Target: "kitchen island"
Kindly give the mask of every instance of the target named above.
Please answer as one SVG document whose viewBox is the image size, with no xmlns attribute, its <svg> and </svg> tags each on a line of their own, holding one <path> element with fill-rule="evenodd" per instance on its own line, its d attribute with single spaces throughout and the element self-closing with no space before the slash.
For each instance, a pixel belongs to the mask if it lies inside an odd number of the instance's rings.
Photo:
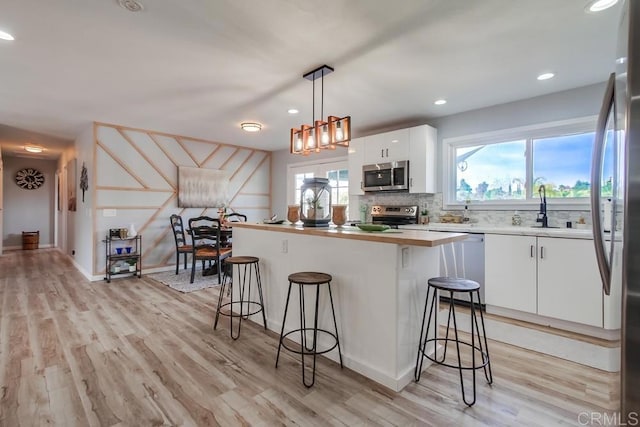
<svg viewBox="0 0 640 427">
<path fill-rule="evenodd" d="M 319 271 L 333 275 L 332 288 L 341 346 L 345 366 L 395 391 L 399 391 L 412 380 L 426 292 L 426 279 L 439 275 L 440 246 L 467 238 L 465 233 L 448 233 L 411 230 L 393 230 L 371 233 L 352 227 L 307 228 L 286 224 L 280 225 L 239 223 L 234 225 L 233 238 L 233 254 L 258 256 L 260 262 L 268 328 L 279 333 L 287 294 L 289 273 L 303 271 Z M 285 332 L 298 327 L 299 315 L 296 289 L 290 304 Z M 320 300 L 320 325 L 331 326 L 330 306 L 327 292 L 322 290 Z M 337 362 L 337 349 L 325 355 Z M 329 344 L 320 340 L 321 347 Z"/>
</svg>

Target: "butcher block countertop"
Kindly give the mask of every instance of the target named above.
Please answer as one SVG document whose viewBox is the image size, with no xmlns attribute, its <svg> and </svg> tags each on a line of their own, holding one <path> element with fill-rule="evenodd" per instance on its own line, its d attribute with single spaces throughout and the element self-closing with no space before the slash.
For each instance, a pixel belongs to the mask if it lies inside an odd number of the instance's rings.
<svg viewBox="0 0 640 427">
<path fill-rule="evenodd" d="M 334 226 L 326 227 L 304 227 L 300 225 L 284 224 L 266 224 L 243 222 L 245 223 L 233 223 L 233 228 L 246 228 L 267 231 L 273 231 L 324 237 L 368 241 L 401 245 L 432 247 L 457 241 L 467 239 L 467 233 L 445 232 L 435 232 L 419 230 L 400 230 L 394 229 L 381 232 L 365 232 L 356 227 L 346 226 L 339 228 Z"/>
</svg>

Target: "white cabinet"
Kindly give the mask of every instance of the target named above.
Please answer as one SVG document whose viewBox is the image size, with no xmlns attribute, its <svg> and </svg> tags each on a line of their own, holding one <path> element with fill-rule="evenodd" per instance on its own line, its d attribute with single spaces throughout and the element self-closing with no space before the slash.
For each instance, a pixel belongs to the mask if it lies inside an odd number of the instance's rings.
<svg viewBox="0 0 640 427">
<path fill-rule="evenodd" d="M 514 236 L 487 234 L 485 238 L 485 303 L 491 305 L 532 313 L 537 313 L 537 273 L 536 236 Z"/>
<path fill-rule="evenodd" d="M 427 125 L 418 126 L 409 129 L 409 175 L 409 193 L 435 193 L 435 169 L 437 130 Z"/>
<path fill-rule="evenodd" d="M 362 167 L 364 164 L 366 138 L 362 137 L 363 138 L 356 138 L 351 140 L 348 149 L 348 163 L 349 185 L 349 195 L 362 195 L 364 194 L 362 182 Z"/>
<path fill-rule="evenodd" d="M 379 134 L 366 137 L 363 159 L 362 165 L 409 160 L 409 193 L 435 193 L 435 169 L 437 130 L 427 125 L 413 127 Z M 352 188 L 352 183 L 350 179 L 350 194 L 363 194 L 361 189 L 355 190 L 355 180 Z M 350 177 L 356 172 L 351 166 L 351 148 L 352 140 L 349 153 L 350 163 L 349 169 Z M 354 148 L 354 166 L 357 162 L 358 148 Z M 357 174 L 360 178 L 361 171 Z M 354 193 L 351 191 L 359 191 Z"/>
<path fill-rule="evenodd" d="M 409 160 L 409 129 L 401 129 L 394 131 L 368 136 L 366 141 L 365 158 L 365 164 L 388 163 L 386 162 Z"/>
<path fill-rule="evenodd" d="M 486 235 L 485 254 L 485 298 L 487 304 L 599 327 L 603 327 L 603 296 L 592 240 L 524 236 Z"/>
<path fill-rule="evenodd" d="M 581 239 L 565 239 L 538 237 L 538 314 L 545 316 L 596 326 L 603 327 L 603 293 L 594 248 L 593 241 Z"/>
<path fill-rule="evenodd" d="M 592 240 L 523 236 L 510 236 L 490 234 L 486 235 L 485 250 L 485 302 L 491 305 L 523 311 L 540 315 L 599 327 L 603 327 L 603 295 Z"/>
</svg>

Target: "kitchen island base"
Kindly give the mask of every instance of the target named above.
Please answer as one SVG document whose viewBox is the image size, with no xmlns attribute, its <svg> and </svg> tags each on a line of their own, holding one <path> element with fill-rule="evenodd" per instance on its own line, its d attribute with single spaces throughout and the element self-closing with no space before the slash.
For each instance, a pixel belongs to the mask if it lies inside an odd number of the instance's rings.
<svg viewBox="0 0 640 427">
<path fill-rule="evenodd" d="M 288 275 L 296 271 L 322 271 L 333 275 L 332 288 L 341 347 L 345 366 L 395 391 L 402 390 L 413 378 L 424 302 L 426 298 L 426 280 L 439 274 L 440 249 L 436 246 L 419 246 L 344 238 L 325 237 L 317 234 L 293 233 L 289 230 L 281 231 L 274 227 L 269 228 L 243 224 L 234 228 L 234 254 L 250 253 L 260 258 L 268 328 L 279 333 L 282 327 L 281 320 L 287 296 Z M 325 293 L 320 299 L 319 320 L 320 324 L 331 325 L 332 320 L 329 297 Z M 298 307 L 290 306 L 284 333 L 299 326 L 289 319 L 299 319 Z M 324 356 L 339 362 L 337 351 L 333 350 Z M 331 346 L 332 342 L 319 340 L 319 346 Z M 464 235 L 451 234 L 450 238 L 464 239 Z M 424 233 L 426 240 L 430 234 L 443 236 L 439 233 Z"/>
</svg>

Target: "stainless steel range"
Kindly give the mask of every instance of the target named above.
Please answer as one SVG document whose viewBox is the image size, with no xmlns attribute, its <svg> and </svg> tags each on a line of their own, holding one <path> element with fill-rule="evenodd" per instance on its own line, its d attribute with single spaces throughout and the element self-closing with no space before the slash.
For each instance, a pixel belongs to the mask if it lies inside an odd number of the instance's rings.
<svg viewBox="0 0 640 427">
<path fill-rule="evenodd" d="M 372 223 L 388 225 L 396 229 L 398 225 L 417 224 L 419 211 L 418 206 L 405 205 L 401 206 L 394 206 L 374 205 L 371 209 L 371 213 Z"/>
</svg>

